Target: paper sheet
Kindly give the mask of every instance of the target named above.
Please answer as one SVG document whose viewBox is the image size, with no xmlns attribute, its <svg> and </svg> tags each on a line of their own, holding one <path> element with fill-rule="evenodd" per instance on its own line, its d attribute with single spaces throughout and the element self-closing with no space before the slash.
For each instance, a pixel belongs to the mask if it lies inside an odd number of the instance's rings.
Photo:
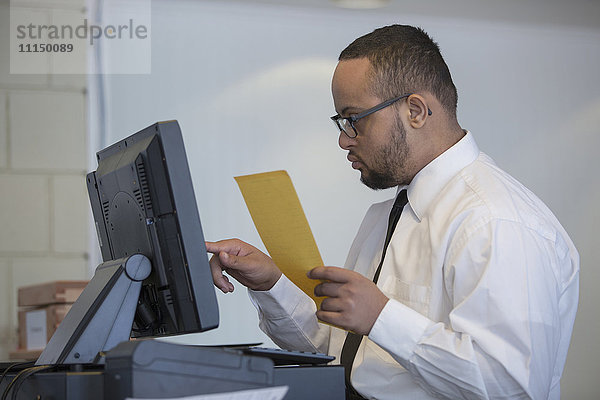
<svg viewBox="0 0 600 400">
<path fill-rule="evenodd" d="M 26 344 L 28 350 L 44 349 L 48 341 L 47 332 L 46 309 L 30 311 L 25 313 L 26 324 Z"/>
<path fill-rule="evenodd" d="M 197 395 L 165 399 L 166 400 L 282 400 L 288 390 L 288 386 L 278 386 L 276 387 L 272 387 L 224 393 L 201 395 Z M 132 398 L 128 398 L 125 400 L 149 400 L 151 399 Z"/>
<path fill-rule="evenodd" d="M 323 262 L 307 220 L 291 180 L 286 171 L 274 171 L 264 173 L 235 177 L 255 225 L 264 244 L 271 257 L 284 274 L 296 285 L 314 300 L 319 308 L 322 298 L 314 296 L 314 287 L 321 282 L 307 278 L 306 273 L 314 267 L 322 266 Z"/>
</svg>

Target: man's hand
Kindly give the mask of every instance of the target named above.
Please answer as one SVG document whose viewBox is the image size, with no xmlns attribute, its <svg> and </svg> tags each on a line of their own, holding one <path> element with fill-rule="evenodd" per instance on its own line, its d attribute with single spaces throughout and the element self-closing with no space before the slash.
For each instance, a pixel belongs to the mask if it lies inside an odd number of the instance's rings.
<svg viewBox="0 0 600 400">
<path fill-rule="evenodd" d="M 229 239 L 216 242 L 206 242 L 207 251 L 214 254 L 210 260 L 210 266 L 215 286 L 225 293 L 231 292 L 235 289 L 233 285 L 223 273 L 224 271 L 245 286 L 253 290 L 269 290 L 278 281 L 282 274 L 271 258 L 259 250 L 249 244 L 237 239 Z"/>
<path fill-rule="evenodd" d="M 316 286 L 314 291 L 316 296 L 326 296 L 316 314 L 319 320 L 335 325 L 362 335 L 368 335 L 372 327 L 388 300 L 389 300 L 371 280 L 356 272 L 336 267 L 317 267 L 308 272 L 309 278 L 323 280 L 324 282 Z"/>
</svg>

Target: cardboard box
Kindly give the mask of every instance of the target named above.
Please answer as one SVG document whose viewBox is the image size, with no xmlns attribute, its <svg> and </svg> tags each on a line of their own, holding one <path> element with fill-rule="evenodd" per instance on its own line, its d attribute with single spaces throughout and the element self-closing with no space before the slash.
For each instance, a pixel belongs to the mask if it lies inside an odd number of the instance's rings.
<svg viewBox="0 0 600 400">
<path fill-rule="evenodd" d="M 17 349 L 19 350 L 11 351 L 9 354 L 9 359 L 13 361 L 33 361 L 38 359 L 42 352 L 42 350 L 29 350 Z"/>
<path fill-rule="evenodd" d="M 36 358 L 46 345 L 74 303 L 87 285 L 89 281 L 56 281 L 18 288 L 18 303 L 19 309 L 18 314 L 19 326 L 18 349 L 10 354 L 11 358 L 26 359 Z"/>
<path fill-rule="evenodd" d="M 70 309 L 73 304 L 54 304 L 43 307 L 23 310 L 18 311 L 19 327 L 19 350 L 42 350 L 46 345 Z"/>
<path fill-rule="evenodd" d="M 65 303 L 74 303 L 88 283 L 88 281 L 56 281 L 18 288 L 18 307 L 44 306 L 50 304 Z"/>
</svg>

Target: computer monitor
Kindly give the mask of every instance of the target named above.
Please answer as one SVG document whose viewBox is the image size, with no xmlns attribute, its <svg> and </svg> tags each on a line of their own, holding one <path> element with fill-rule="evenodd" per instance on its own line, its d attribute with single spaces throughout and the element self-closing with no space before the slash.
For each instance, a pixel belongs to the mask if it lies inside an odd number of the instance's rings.
<svg viewBox="0 0 600 400">
<path fill-rule="evenodd" d="M 152 273 L 143 283 L 132 336 L 160 336 L 205 331 L 218 326 L 218 306 L 207 257 L 203 234 L 181 132 L 177 120 L 155 124 L 128 137 L 97 153 L 98 169 L 87 176 L 88 190 L 104 262 L 139 253 L 149 258 L 152 264 Z"/>
<path fill-rule="evenodd" d="M 95 341 L 102 341 L 99 351 L 107 349 L 130 337 L 154 337 L 204 331 L 218 327 L 219 318 L 218 306 L 182 136 L 177 120 L 154 124 L 102 150 L 97 153 L 98 165 L 97 170 L 87 175 L 87 186 L 103 261 L 95 275 L 61 325 L 38 360 L 38 364 L 57 363 L 89 362 L 94 351 Z M 103 336 L 93 332 L 86 331 L 108 330 Z M 115 309 L 121 310 L 119 316 L 115 314 Z M 111 290 L 114 299 L 110 304 Z"/>
</svg>

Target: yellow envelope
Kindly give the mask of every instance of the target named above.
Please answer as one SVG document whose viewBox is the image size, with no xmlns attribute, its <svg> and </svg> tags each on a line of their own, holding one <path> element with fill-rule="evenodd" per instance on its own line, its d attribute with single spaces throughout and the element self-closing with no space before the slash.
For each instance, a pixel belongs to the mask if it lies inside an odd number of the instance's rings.
<svg viewBox="0 0 600 400">
<path fill-rule="evenodd" d="M 307 220 L 291 180 L 286 171 L 274 171 L 270 172 L 235 177 L 259 234 L 270 256 L 285 275 L 297 286 L 314 300 L 318 308 L 323 298 L 315 297 L 314 288 L 320 281 L 309 279 L 305 274 L 313 268 L 324 265 Z"/>
</svg>

